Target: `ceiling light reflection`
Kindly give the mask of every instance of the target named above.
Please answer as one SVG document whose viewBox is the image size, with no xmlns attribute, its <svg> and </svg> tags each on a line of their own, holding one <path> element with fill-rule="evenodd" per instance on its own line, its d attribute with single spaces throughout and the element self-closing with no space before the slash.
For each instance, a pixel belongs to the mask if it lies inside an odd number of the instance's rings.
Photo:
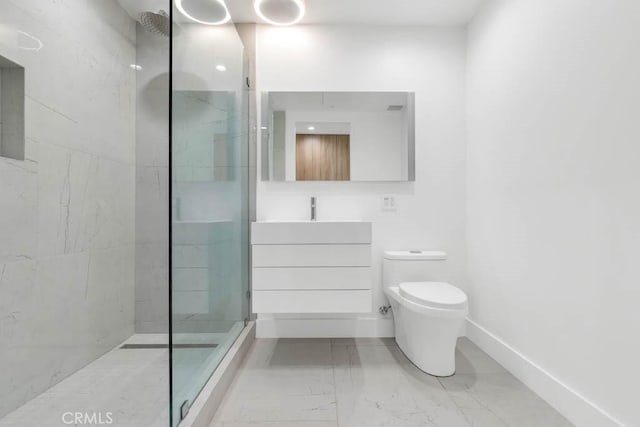
<svg viewBox="0 0 640 427">
<path fill-rule="evenodd" d="M 283 22 L 284 21 L 278 21 L 265 15 L 264 10 L 263 12 L 262 8 L 266 0 L 254 0 L 254 9 L 256 13 L 261 19 L 270 24 L 278 26 L 286 26 L 293 25 L 299 22 L 304 16 L 306 10 L 304 0 L 290 0 L 292 4 L 296 6 L 298 10 L 297 16 L 295 16 L 292 20 Z"/>
<path fill-rule="evenodd" d="M 186 17 L 195 22 L 206 25 L 221 25 L 226 23 L 230 21 L 231 17 L 227 7 L 224 0 L 209 0 L 212 2 L 217 2 L 224 9 L 225 15 L 222 19 L 214 22 L 206 21 L 200 19 L 191 15 L 190 13 L 186 11 L 183 4 L 184 0 L 175 0 L 175 4 L 177 9 Z"/>
</svg>

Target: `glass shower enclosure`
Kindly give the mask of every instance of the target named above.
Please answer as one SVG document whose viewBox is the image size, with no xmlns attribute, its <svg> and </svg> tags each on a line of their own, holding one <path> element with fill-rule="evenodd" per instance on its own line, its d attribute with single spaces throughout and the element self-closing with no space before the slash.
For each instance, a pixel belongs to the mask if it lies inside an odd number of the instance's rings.
<svg viewBox="0 0 640 427">
<path fill-rule="evenodd" d="M 249 309 L 248 277 L 249 267 L 248 217 L 249 213 L 248 160 L 248 94 L 247 65 L 242 42 L 233 24 L 210 26 L 187 21 L 174 7 L 172 31 L 170 187 L 171 213 L 170 345 L 171 359 L 171 425 L 177 425 L 186 414 L 189 408 L 248 321 Z"/>
<path fill-rule="evenodd" d="M 0 0 L 0 425 L 25 427 L 106 424 L 121 426 L 163 427 L 178 425 L 245 327 L 248 318 L 249 242 L 249 95 L 246 60 L 242 41 L 234 24 L 204 25 L 176 8 L 177 0 L 80 0 L 72 1 Z M 197 5 L 221 6 L 222 2 L 190 2 L 196 17 L 211 14 Z"/>
</svg>

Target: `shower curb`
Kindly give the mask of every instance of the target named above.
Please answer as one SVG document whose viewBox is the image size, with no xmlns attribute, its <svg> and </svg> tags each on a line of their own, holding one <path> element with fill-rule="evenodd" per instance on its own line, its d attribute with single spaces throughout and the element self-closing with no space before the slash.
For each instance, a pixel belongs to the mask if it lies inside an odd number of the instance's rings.
<svg viewBox="0 0 640 427">
<path fill-rule="evenodd" d="M 235 376 L 241 363 L 245 357 L 255 339 L 255 322 L 251 321 L 247 325 L 227 353 L 196 399 L 191 406 L 187 415 L 180 423 L 178 427 L 209 427 L 212 421 L 214 416 Z"/>
</svg>

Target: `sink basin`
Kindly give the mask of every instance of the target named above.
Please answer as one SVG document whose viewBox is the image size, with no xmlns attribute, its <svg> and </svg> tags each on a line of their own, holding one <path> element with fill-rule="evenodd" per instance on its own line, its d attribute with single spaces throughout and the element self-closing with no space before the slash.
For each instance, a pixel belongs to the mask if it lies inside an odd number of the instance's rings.
<svg viewBox="0 0 640 427">
<path fill-rule="evenodd" d="M 300 221 L 294 220 L 292 221 L 273 221 L 253 222 L 252 227 L 252 244 L 371 244 L 371 223 L 360 221 Z"/>
</svg>

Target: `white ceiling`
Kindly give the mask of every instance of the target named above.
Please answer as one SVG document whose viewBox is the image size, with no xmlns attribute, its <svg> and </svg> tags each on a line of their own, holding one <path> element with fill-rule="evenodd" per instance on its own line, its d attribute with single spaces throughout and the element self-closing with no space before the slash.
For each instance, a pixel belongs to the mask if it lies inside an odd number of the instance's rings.
<svg viewBox="0 0 640 427">
<path fill-rule="evenodd" d="M 352 24 L 375 25 L 466 25 L 475 14 L 483 0 L 306 0 L 306 14 L 301 23 L 306 24 Z M 254 12 L 252 0 L 227 0 L 228 7 L 234 21 L 238 23 L 251 22 L 259 22 Z"/>
<path fill-rule="evenodd" d="M 306 24 L 349 24 L 372 25 L 464 25 L 468 23 L 485 0 L 306 0 L 306 14 L 301 23 Z M 225 0 L 234 22 L 238 23 L 255 22 L 260 22 L 253 9 L 253 0 Z M 144 10 L 167 9 L 168 0 L 118 0 L 134 19 Z"/>
</svg>

